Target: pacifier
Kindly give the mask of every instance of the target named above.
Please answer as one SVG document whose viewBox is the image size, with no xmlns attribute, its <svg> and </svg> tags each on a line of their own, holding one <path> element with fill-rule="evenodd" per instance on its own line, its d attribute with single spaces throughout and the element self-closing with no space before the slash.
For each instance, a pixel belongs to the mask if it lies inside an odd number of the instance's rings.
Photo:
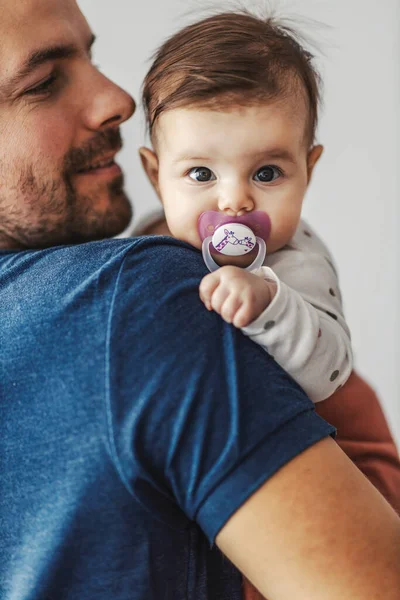
<svg viewBox="0 0 400 600">
<path fill-rule="evenodd" d="M 206 211 L 201 214 L 198 221 L 198 229 L 202 242 L 202 253 L 204 261 L 210 271 L 214 271 L 220 267 L 212 258 L 210 247 L 216 253 L 231 256 L 242 256 L 252 251 L 258 244 L 258 253 L 253 262 L 245 269 L 251 271 L 255 270 L 262 266 L 266 253 L 266 241 L 270 235 L 271 225 L 269 216 L 264 211 L 255 211 L 236 217 L 231 216 L 215 211 Z"/>
</svg>

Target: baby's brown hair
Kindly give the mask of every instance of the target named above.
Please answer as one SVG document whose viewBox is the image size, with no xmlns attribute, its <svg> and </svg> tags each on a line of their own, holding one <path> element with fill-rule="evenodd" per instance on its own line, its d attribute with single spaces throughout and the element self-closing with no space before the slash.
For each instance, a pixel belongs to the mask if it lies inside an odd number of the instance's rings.
<svg viewBox="0 0 400 600">
<path fill-rule="evenodd" d="M 153 137 L 156 122 L 163 112 L 176 108 L 196 106 L 218 110 L 234 106 L 239 106 L 283 99 L 296 94 L 307 102 L 308 116 L 305 131 L 305 140 L 308 147 L 313 145 L 317 126 L 321 79 L 313 63 L 313 57 L 300 43 L 298 34 L 291 28 L 276 22 L 273 17 L 262 19 L 246 11 L 222 13 L 208 17 L 186 27 L 168 39 L 155 53 L 153 63 L 144 80 L 142 97 L 149 133 Z"/>
</svg>

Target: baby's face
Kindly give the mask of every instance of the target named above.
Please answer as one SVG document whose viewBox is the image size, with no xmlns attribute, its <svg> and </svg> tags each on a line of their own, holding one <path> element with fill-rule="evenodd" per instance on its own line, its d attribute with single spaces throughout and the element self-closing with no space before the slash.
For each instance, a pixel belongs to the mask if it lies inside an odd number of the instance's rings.
<svg viewBox="0 0 400 600">
<path fill-rule="evenodd" d="M 158 154 L 158 186 L 169 228 L 173 236 L 201 249 L 201 241 L 197 227 L 198 219 L 202 212 L 211 210 L 218 211 L 230 216 L 239 216 L 254 210 L 264 211 L 269 215 L 271 222 L 271 232 L 267 244 L 267 251 L 273 252 L 285 245 L 292 238 L 299 221 L 303 199 L 308 184 L 307 163 L 307 149 L 304 141 L 305 125 L 305 108 L 299 100 L 235 108 L 219 111 L 194 107 L 170 110 L 162 115 L 157 126 Z"/>
</svg>

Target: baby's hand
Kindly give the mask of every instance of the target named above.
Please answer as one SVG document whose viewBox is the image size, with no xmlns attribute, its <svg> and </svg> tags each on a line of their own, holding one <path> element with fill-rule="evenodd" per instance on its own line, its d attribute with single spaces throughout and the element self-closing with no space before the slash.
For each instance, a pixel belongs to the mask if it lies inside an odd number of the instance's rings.
<svg viewBox="0 0 400 600">
<path fill-rule="evenodd" d="M 207 275 L 202 279 L 199 290 L 201 299 L 208 310 L 215 310 L 226 322 L 231 323 L 236 327 L 241 328 L 247 326 L 260 315 L 271 302 L 276 292 L 276 284 L 272 281 L 268 281 L 250 272 L 235 266 L 224 266 Z"/>
</svg>

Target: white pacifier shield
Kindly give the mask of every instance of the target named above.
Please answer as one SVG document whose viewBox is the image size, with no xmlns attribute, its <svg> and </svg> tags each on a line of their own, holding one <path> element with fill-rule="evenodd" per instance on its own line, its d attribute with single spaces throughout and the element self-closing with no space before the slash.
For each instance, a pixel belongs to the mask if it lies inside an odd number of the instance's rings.
<svg viewBox="0 0 400 600">
<path fill-rule="evenodd" d="M 227 223 L 220 226 L 214 233 L 212 237 L 212 246 L 220 253 L 229 256 L 240 256 L 248 253 L 256 246 L 256 238 L 252 230 L 245 225 L 238 223 Z"/>
</svg>

